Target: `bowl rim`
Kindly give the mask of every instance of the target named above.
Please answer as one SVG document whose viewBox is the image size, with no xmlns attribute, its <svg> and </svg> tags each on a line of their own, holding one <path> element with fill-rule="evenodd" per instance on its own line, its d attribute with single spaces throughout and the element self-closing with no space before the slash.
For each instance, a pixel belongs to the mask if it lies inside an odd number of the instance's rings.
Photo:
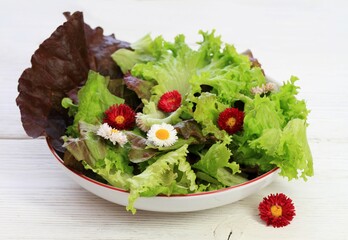
<svg viewBox="0 0 348 240">
<path fill-rule="evenodd" d="M 169 196 L 165 195 L 158 195 L 155 197 L 178 197 L 182 198 L 187 197 L 193 197 L 198 196 L 209 195 L 218 193 L 222 193 L 234 189 L 247 186 L 267 177 L 267 176 L 271 175 L 279 170 L 279 167 L 275 167 L 269 171 L 255 178 L 240 184 L 234 185 L 229 187 L 216 190 L 195 193 L 181 194 L 174 194 Z M 46 137 L 46 141 L 49 148 L 49 149 L 54 156 L 57 161 L 64 167 L 77 176 L 91 183 L 107 189 L 129 194 L 129 191 L 106 184 L 93 179 L 88 177 L 81 173 L 73 169 L 72 169 L 65 165 L 63 160 L 57 153 L 50 142 L 48 137 Z"/>
</svg>

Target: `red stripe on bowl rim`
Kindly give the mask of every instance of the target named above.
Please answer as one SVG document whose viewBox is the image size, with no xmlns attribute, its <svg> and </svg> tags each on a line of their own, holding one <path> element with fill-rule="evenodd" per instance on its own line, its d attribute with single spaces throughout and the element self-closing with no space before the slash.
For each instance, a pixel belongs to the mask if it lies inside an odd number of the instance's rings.
<svg viewBox="0 0 348 240">
<path fill-rule="evenodd" d="M 271 170 L 257 177 L 246 182 L 225 188 L 211 191 L 194 193 L 184 194 L 174 194 L 169 196 L 163 195 L 159 195 L 155 197 L 190 197 L 206 195 L 214 194 L 223 192 L 240 187 L 241 187 L 252 184 L 253 183 L 267 177 L 267 176 L 271 175 L 279 170 L 279 167 L 276 167 Z M 64 166 L 66 168 L 76 175 L 91 183 L 98 185 L 102 187 L 120 192 L 127 193 L 129 193 L 129 191 L 119 188 L 106 184 L 97 181 L 84 175 L 81 173 L 66 166 L 61 158 L 56 152 L 50 142 L 48 138 L 46 138 L 46 141 L 50 150 L 58 162 Z"/>
</svg>

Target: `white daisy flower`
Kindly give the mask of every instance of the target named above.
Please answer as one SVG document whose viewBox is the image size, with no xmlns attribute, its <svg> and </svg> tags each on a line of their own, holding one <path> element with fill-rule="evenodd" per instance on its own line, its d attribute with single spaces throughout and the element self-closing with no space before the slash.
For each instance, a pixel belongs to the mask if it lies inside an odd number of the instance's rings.
<svg viewBox="0 0 348 240">
<path fill-rule="evenodd" d="M 127 136 L 122 132 L 116 129 L 112 129 L 112 131 L 110 135 L 109 139 L 115 146 L 116 144 L 117 142 L 122 148 L 128 141 Z"/>
<path fill-rule="evenodd" d="M 116 129 L 111 127 L 106 123 L 103 123 L 99 128 L 97 132 L 97 135 L 102 137 L 105 139 L 109 140 L 115 145 L 118 143 L 121 147 L 128 142 L 127 136 L 122 132 Z"/>
<path fill-rule="evenodd" d="M 276 89 L 276 85 L 274 83 L 270 82 L 268 82 L 265 87 L 265 92 L 271 92 L 275 90 Z"/>
<path fill-rule="evenodd" d="M 251 89 L 251 93 L 255 95 L 259 94 L 260 96 L 263 92 L 264 94 L 264 89 L 261 87 L 254 87 Z"/>
<path fill-rule="evenodd" d="M 112 131 L 112 127 L 111 127 L 106 123 L 105 123 L 101 125 L 97 131 L 97 135 L 103 137 L 105 139 L 109 139 L 111 135 Z"/>
<path fill-rule="evenodd" d="M 149 142 L 154 145 L 160 147 L 167 147 L 171 146 L 178 140 L 177 133 L 177 132 L 172 125 L 165 123 L 161 123 L 163 124 L 156 124 L 152 125 L 150 129 L 147 133 L 147 137 Z"/>
<path fill-rule="evenodd" d="M 269 82 L 265 85 L 266 84 L 262 84 L 261 86 L 254 87 L 251 89 L 251 93 L 255 95 L 259 94 L 259 95 L 274 91 L 276 89 L 276 85 L 274 83 L 270 82 Z"/>
</svg>

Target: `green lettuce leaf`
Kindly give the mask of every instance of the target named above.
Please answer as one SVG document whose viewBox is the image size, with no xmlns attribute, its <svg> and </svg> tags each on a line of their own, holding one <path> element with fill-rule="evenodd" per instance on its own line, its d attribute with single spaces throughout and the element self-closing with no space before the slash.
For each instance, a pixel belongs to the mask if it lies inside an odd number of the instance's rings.
<svg viewBox="0 0 348 240">
<path fill-rule="evenodd" d="M 275 102 L 271 101 L 271 99 L 266 97 L 261 97 L 258 95 L 256 95 L 252 103 L 246 103 L 245 109 L 244 126 L 243 124 L 244 133 L 248 139 L 253 138 L 253 136 L 260 136 L 263 130 L 273 128 L 280 129 L 284 126 L 285 120 L 281 110 L 277 106 Z"/>
<path fill-rule="evenodd" d="M 209 93 L 204 91 L 196 100 L 196 106 L 195 110 L 193 114 L 193 118 L 202 126 L 202 131 L 203 135 L 211 134 L 218 139 L 222 140 L 228 136 L 227 132 L 218 128 L 217 124 L 217 120 L 221 112 L 225 110 L 228 106 L 218 101 L 218 97 L 214 94 Z"/>
<path fill-rule="evenodd" d="M 148 34 L 144 36 L 144 37 L 133 43 L 130 46 L 132 50 L 126 49 L 120 49 L 115 52 L 111 56 L 121 69 L 124 74 L 130 71 L 136 63 L 149 62 L 154 61 L 159 59 L 162 55 L 166 53 L 166 51 L 163 47 L 164 41 L 162 37 L 157 37 L 156 39 L 152 40 L 151 36 Z"/>
<path fill-rule="evenodd" d="M 184 98 L 190 90 L 190 86 L 189 81 L 192 76 L 197 73 L 197 70 L 206 64 L 201 61 L 201 53 L 193 50 L 185 43 L 185 39 L 183 35 L 178 35 L 175 39 L 174 44 L 170 45 L 167 43 L 168 50 L 172 51 L 172 54 L 163 55 L 159 61 L 140 64 L 135 65 L 131 74 L 149 81 L 156 81 L 157 84 L 151 89 L 152 96 L 151 101 L 157 102 L 164 93 L 175 90 L 177 90 Z"/>
<path fill-rule="evenodd" d="M 96 125 L 102 123 L 103 113 L 112 105 L 116 104 L 120 104 L 124 102 L 124 100 L 110 93 L 107 87 L 109 79 L 93 71 L 90 71 L 88 77 L 86 84 L 82 87 L 78 93 L 78 97 L 79 101 L 78 106 L 78 110 L 75 116 L 73 125 L 72 129 L 76 134 L 78 131 L 78 125 L 80 121 Z"/>
<path fill-rule="evenodd" d="M 175 39 L 173 43 L 162 40 L 162 50 L 159 58 L 154 62 L 152 61 L 144 63 L 135 64 L 131 71 L 133 75 L 148 81 L 155 81 L 156 85 L 152 90 L 152 96 L 151 100 L 157 102 L 160 96 L 169 91 L 176 90 L 181 94 L 183 98 L 191 91 L 191 78 L 197 75 L 200 75 L 201 71 L 209 71 L 223 65 L 225 66 L 230 64 L 230 59 L 223 60 L 219 60 L 223 55 L 221 52 L 221 45 L 222 43 L 220 37 L 215 36 L 215 31 L 207 32 L 199 31 L 203 38 L 203 42 L 198 42 L 199 46 L 198 50 L 193 50 L 186 44 L 184 35 L 178 35 Z M 235 54 L 237 55 L 243 58 L 247 58 L 244 56 Z M 155 44 L 154 45 L 159 46 L 159 44 Z"/>
<path fill-rule="evenodd" d="M 192 167 L 214 178 L 224 186 L 232 186 L 246 181 L 248 180 L 236 174 L 240 172 L 239 165 L 235 162 L 230 161 L 232 154 L 230 150 L 226 145 L 229 144 L 230 140 L 228 137 L 224 142 L 220 142 L 216 143 L 210 147 L 208 151 L 203 155 L 201 155 L 201 159 L 196 163 Z M 206 176 L 203 180 L 207 180 Z M 217 182 L 211 182 L 215 184 Z"/>
<path fill-rule="evenodd" d="M 180 194 L 195 192 L 198 187 L 195 182 L 196 176 L 191 168 L 190 164 L 186 161 L 187 149 L 188 145 L 185 145 L 176 150 L 166 153 L 149 166 L 141 173 L 127 180 L 130 184 L 130 189 L 129 202 L 127 209 L 135 213 L 134 202 L 141 196 L 147 197 L 162 194 L 169 195 L 173 193 Z"/>
<path fill-rule="evenodd" d="M 91 170 L 104 178 L 110 185 L 127 190 L 129 189 L 129 184 L 128 180 L 133 176 L 133 167 L 129 165 L 127 154 L 128 153 L 126 149 L 119 146 L 115 147 L 110 147 L 108 144 L 107 148 L 107 152 L 105 158 L 98 160 L 94 166 L 92 166 L 86 163 L 84 164 L 85 168 Z"/>
<path fill-rule="evenodd" d="M 97 127 L 82 121 L 78 123 L 79 134 L 80 138 L 74 138 L 66 136 L 63 136 L 64 143 L 64 147 L 72 154 L 77 161 L 82 161 L 86 162 L 89 166 L 94 166 L 99 159 L 104 159 L 106 155 L 107 149 L 106 145 L 100 139 L 95 133 L 97 131 Z"/>
<path fill-rule="evenodd" d="M 298 77 L 292 76 L 289 81 L 285 82 L 280 88 L 279 91 L 271 95 L 270 98 L 279 106 L 277 107 L 281 109 L 285 119 L 285 121 L 289 121 L 296 118 L 302 119 L 306 120 L 309 112 L 311 112 L 306 108 L 306 104 L 304 100 L 299 100 L 295 97 L 297 96 L 299 87 L 295 85 L 296 81 L 298 81 Z"/>
<path fill-rule="evenodd" d="M 128 180 L 134 175 L 132 174 L 133 168 L 127 164 L 130 162 L 128 161 L 126 151 L 122 148 L 118 146 L 116 150 L 112 148 L 108 148 L 106 157 L 103 159 L 97 161 L 93 167 L 86 163 L 84 165 L 86 169 L 89 169 L 96 173 L 105 179 L 110 185 L 127 190 L 129 189 L 129 184 Z"/>
<path fill-rule="evenodd" d="M 233 152 L 235 161 L 246 166 L 257 167 L 259 168 L 260 173 L 268 171 L 275 167 L 275 165 L 271 163 L 271 157 L 263 152 L 257 151 L 250 142 L 260 137 L 264 133 L 268 135 L 271 133 L 276 133 L 282 131 L 285 121 L 281 111 L 277 106 L 277 104 L 267 97 L 261 97 L 257 94 L 254 99 L 246 102 L 244 110 L 245 114 L 242 135 L 233 135 L 233 141 L 230 147 Z M 271 138 L 267 138 L 269 142 L 272 142 L 276 135 Z"/>
<path fill-rule="evenodd" d="M 74 104 L 72 99 L 67 97 L 62 99 L 62 103 L 61 103 L 63 108 L 68 109 L 68 115 L 71 116 L 75 116 L 76 112 L 77 114 L 78 109 L 78 105 Z"/>
<path fill-rule="evenodd" d="M 264 96 L 256 95 L 252 101 L 247 101 L 245 105 L 245 116 L 244 120 L 243 131 L 241 135 L 233 136 L 233 141 L 231 145 L 231 149 L 234 154 L 234 158 L 237 162 L 246 166 L 258 166 L 261 172 L 265 172 L 277 166 L 281 169 L 281 175 L 290 179 L 301 177 L 306 180 L 308 176 L 313 176 L 313 167 L 312 158 L 306 136 L 306 120 L 308 112 L 304 101 L 300 101 L 295 97 L 299 89 L 294 84 L 298 78 L 292 77 L 287 83 L 280 87 L 279 92 L 272 93 L 268 96 Z"/>
<path fill-rule="evenodd" d="M 280 146 L 278 149 L 277 154 L 283 157 L 277 159 L 272 162 L 273 163 L 280 167 L 281 171 L 280 175 L 287 177 L 291 180 L 293 178 L 297 178 L 298 175 L 295 175 L 295 172 L 300 174 L 299 176 L 306 180 L 307 180 L 307 176 L 313 176 L 314 173 L 313 168 L 313 161 L 311 153 L 307 139 L 306 130 L 307 125 L 305 121 L 301 119 L 293 119 L 285 126 L 282 137 L 280 140 Z M 288 160 L 287 162 L 283 160 L 284 158 Z"/>
<path fill-rule="evenodd" d="M 313 161 L 306 135 L 306 122 L 301 119 L 294 119 L 288 122 L 283 131 L 276 129 L 268 129 L 257 139 L 250 142 L 250 146 L 260 151 L 264 154 L 270 156 L 270 162 L 281 169 L 280 175 L 287 177 L 289 180 L 301 177 L 306 181 L 308 176 L 313 176 Z"/>
<path fill-rule="evenodd" d="M 239 95 L 242 94 L 249 96 L 251 95 L 250 88 L 260 85 L 266 82 L 266 80 L 261 68 L 257 67 L 253 68 L 248 57 L 238 53 L 234 47 L 234 46 L 226 44 L 221 57 L 213 60 L 210 64 L 203 68 L 200 72 L 201 74 L 192 79 L 191 82 L 193 92 L 190 94 L 201 93 L 201 86 L 208 86 L 212 87 L 211 93 L 215 93 L 221 101 L 231 104 L 233 101 L 237 100 Z"/>
<path fill-rule="evenodd" d="M 85 169 L 91 170 L 99 175 L 111 185 L 117 187 L 121 188 L 126 190 L 129 189 L 129 184 L 127 180 L 132 177 L 133 168 L 129 165 L 127 154 L 125 149 L 120 147 L 111 147 L 105 144 L 96 137 L 92 133 L 88 133 L 84 138 L 73 139 L 66 137 L 63 138 L 65 142 L 65 146 L 67 149 L 73 156 L 76 160 L 82 162 Z"/>
<path fill-rule="evenodd" d="M 175 112 L 168 114 L 165 113 L 159 110 L 156 105 L 155 102 L 151 101 L 150 102 L 144 99 L 143 100 L 144 107 L 142 113 L 137 113 L 137 119 L 136 117 L 137 125 L 138 127 L 145 132 L 149 130 L 153 124 L 157 124 L 166 123 L 174 125 L 175 124 L 181 121 L 180 116 L 185 108 L 184 106 L 179 107 Z"/>
<path fill-rule="evenodd" d="M 63 137 L 64 141 L 64 145 L 69 152 L 73 155 L 76 160 L 82 162 L 85 168 L 93 171 L 105 179 L 110 185 L 124 189 L 129 189 L 127 179 L 133 176 L 133 167 L 129 165 L 130 163 L 128 159 L 128 149 L 120 147 L 119 145 L 115 146 L 106 143 L 103 139 L 96 135 L 97 127 L 91 124 L 80 121 L 79 124 L 80 138 Z"/>
</svg>

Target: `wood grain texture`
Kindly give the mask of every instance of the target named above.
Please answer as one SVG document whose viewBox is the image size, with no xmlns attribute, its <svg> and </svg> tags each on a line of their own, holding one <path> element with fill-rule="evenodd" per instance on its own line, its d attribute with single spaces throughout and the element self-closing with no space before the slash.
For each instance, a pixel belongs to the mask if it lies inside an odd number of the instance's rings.
<svg viewBox="0 0 348 240">
<path fill-rule="evenodd" d="M 0 1 L 0 67 L 0 210 L 0 239 L 8 240 L 27 239 L 35 240 L 46 239 L 104 239 L 141 240 L 172 239 L 226 240 L 239 239 L 314 239 L 348 239 L 347 219 L 348 211 L 348 154 L 348 100 L 347 96 L 348 80 L 348 70 L 346 63 L 348 34 L 346 9 L 348 5 L 345 1 L 292 0 L 279 2 L 274 0 L 222 1 L 169 1 L 144 0 L 120 1 L 101 0 L 97 1 Z M 165 38 L 171 38 L 179 33 L 184 33 L 191 44 L 199 40 L 198 29 L 209 30 L 215 28 L 225 41 L 234 43 L 239 51 L 250 48 L 263 65 L 267 74 L 280 81 L 285 81 L 293 74 L 300 77 L 301 97 L 306 99 L 308 106 L 312 111 L 309 118 L 308 138 L 314 158 L 315 176 L 307 182 L 297 181 L 290 182 L 280 177 L 271 185 L 257 193 L 239 202 L 218 208 L 191 213 L 177 213 L 169 214 L 140 211 L 134 216 L 123 207 L 105 201 L 84 190 L 66 176 L 59 168 L 43 139 L 29 139 L 21 127 L 19 111 L 15 104 L 18 78 L 23 70 L 30 66 L 30 57 L 40 43 L 52 33 L 54 29 L 64 21 L 62 11 L 72 11 L 79 10 L 84 11 L 86 21 L 93 27 L 101 25 L 108 34 L 113 32 L 121 39 L 133 41 L 150 32 L 154 35 L 163 34 Z M 294 200 L 297 215 L 291 225 L 281 229 L 266 227 L 258 218 L 257 206 L 264 196 L 282 191 Z"/>
</svg>

